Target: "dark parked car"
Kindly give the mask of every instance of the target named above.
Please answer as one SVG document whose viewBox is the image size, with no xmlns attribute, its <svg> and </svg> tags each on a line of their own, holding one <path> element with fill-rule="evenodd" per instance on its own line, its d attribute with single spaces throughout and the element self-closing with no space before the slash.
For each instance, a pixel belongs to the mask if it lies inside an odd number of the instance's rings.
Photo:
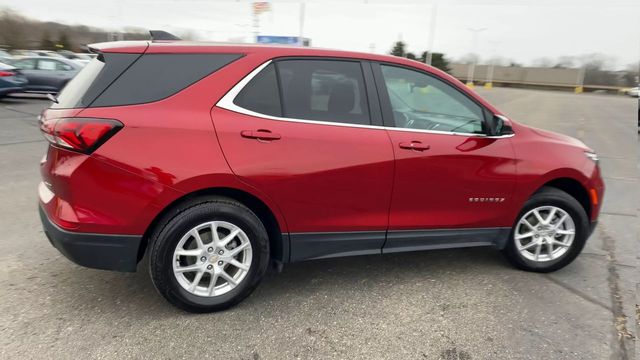
<svg viewBox="0 0 640 360">
<path fill-rule="evenodd" d="M 570 264 L 582 250 L 598 219 L 604 192 L 597 155 L 581 141 L 568 136 L 526 126 L 507 117 L 453 77 L 423 63 L 392 56 L 292 47 L 243 46 L 143 41 L 92 45 L 100 54 L 73 79 L 41 117 L 41 131 L 50 144 L 40 165 L 42 181 L 39 185 L 40 213 L 45 232 L 54 246 L 68 258 L 86 267 L 133 272 L 146 252 L 152 281 L 161 295 L 180 308 L 198 312 L 221 310 L 240 302 L 259 284 L 270 262 L 278 264 L 322 258 L 489 245 L 501 250 L 516 267 L 535 272 L 550 272 Z"/>
<path fill-rule="evenodd" d="M 12 65 L 21 70 L 28 81 L 25 91 L 30 92 L 57 93 L 82 69 L 82 65 L 62 57 L 59 58 L 35 56 L 33 57 L 25 57 L 13 62 Z"/>
<path fill-rule="evenodd" d="M 11 93 L 22 92 L 24 88 L 27 83 L 27 79 L 21 74 L 19 70 L 12 66 L 6 64 L 0 63 L 0 99 Z"/>
</svg>

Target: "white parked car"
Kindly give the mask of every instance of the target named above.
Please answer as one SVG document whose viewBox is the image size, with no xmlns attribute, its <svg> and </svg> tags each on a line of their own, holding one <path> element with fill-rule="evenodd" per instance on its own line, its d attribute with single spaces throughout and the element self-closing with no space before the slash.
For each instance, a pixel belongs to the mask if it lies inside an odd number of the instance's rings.
<svg viewBox="0 0 640 360">
<path fill-rule="evenodd" d="M 630 89 L 625 93 L 628 95 L 632 97 L 640 97 L 640 87 L 635 87 Z"/>
</svg>

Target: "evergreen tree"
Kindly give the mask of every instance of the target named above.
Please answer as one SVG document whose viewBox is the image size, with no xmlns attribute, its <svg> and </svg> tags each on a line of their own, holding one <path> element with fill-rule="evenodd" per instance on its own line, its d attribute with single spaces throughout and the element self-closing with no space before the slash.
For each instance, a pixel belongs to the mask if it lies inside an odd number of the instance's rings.
<svg viewBox="0 0 640 360">
<path fill-rule="evenodd" d="M 432 53 L 431 66 L 435 67 L 443 71 L 448 72 L 452 69 L 449 68 L 449 62 L 444 55 L 445 54 L 433 52 L 435 53 Z M 428 52 L 427 53 L 426 51 L 422 53 L 420 60 L 421 61 L 426 63 L 426 60 Z"/>
<path fill-rule="evenodd" d="M 392 55 L 400 57 L 405 57 L 406 54 L 405 49 L 405 43 L 401 41 L 397 41 L 394 45 L 390 53 Z"/>
</svg>

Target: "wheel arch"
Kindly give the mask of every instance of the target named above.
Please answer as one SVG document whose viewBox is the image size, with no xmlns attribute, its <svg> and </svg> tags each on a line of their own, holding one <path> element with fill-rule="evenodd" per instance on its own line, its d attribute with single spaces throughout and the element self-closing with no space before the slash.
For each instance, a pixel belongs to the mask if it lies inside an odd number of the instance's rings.
<svg viewBox="0 0 640 360">
<path fill-rule="evenodd" d="M 229 187 L 212 187 L 197 190 L 183 195 L 171 202 L 158 213 L 151 222 L 144 233 L 138 251 L 138 262 L 142 259 L 148 247 L 150 237 L 156 227 L 160 223 L 167 220 L 170 216 L 172 210 L 176 209 L 185 204 L 196 201 L 200 198 L 215 196 L 226 197 L 240 202 L 256 214 L 265 227 L 269 238 L 271 259 L 275 261 L 278 266 L 289 261 L 289 241 L 286 230 L 286 224 L 279 224 L 283 220 L 278 218 L 273 210 L 261 199 L 255 195 L 240 189 Z"/>
<path fill-rule="evenodd" d="M 574 178 L 568 177 L 559 177 L 548 181 L 538 188 L 534 193 L 541 191 L 544 187 L 554 187 L 567 193 L 578 201 L 584 209 L 588 219 L 591 219 L 592 209 L 593 204 L 591 202 L 587 188 L 579 181 Z"/>
</svg>

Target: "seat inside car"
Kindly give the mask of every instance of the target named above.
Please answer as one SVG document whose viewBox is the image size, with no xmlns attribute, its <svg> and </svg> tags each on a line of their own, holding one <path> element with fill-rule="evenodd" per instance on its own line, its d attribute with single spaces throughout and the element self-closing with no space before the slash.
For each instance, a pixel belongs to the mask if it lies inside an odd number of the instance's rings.
<svg viewBox="0 0 640 360">
<path fill-rule="evenodd" d="M 342 81 L 334 84 L 331 88 L 328 101 L 328 112 L 331 116 L 335 116 L 339 117 L 348 114 L 353 110 L 356 96 L 355 95 L 355 88 L 352 82 L 348 81 Z"/>
</svg>

